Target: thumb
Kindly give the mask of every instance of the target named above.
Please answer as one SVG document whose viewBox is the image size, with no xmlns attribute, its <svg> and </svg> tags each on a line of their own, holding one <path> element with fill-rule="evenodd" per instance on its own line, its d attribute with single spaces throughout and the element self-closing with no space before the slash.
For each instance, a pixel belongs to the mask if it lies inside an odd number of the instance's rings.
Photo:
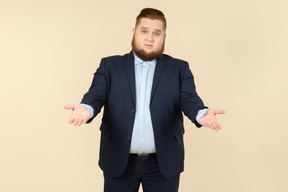
<svg viewBox="0 0 288 192">
<path fill-rule="evenodd" d="M 70 104 L 71 105 L 64 105 L 65 110 L 66 109 L 70 109 L 74 110 L 75 108 L 75 106 Z"/>
<path fill-rule="evenodd" d="M 225 110 L 214 110 L 214 114 L 224 114 L 225 112 Z"/>
</svg>

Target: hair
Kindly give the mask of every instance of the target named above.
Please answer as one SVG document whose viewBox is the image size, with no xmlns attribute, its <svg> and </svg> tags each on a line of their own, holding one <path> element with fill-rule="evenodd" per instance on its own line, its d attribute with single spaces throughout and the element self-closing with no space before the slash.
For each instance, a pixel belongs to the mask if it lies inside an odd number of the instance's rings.
<svg viewBox="0 0 288 192">
<path fill-rule="evenodd" d="M 142 9 L 140 13 L 137 17 L 136 19 L 136 23 L 135 28 L 138 26 L 142 18 L 148 18 L 154 20 L 159 20 L 163 22 L 164 30 L 165 31 L 167 27 L 167 24 L 165 16 L 161 11 L 156 9 L 150 8 L 145 8 L 143 9 Z"/>
</svg>

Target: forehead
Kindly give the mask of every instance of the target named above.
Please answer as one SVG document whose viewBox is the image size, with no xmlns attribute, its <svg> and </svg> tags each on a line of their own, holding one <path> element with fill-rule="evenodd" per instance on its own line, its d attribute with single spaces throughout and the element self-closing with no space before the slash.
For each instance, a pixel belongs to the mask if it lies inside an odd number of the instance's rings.
<svg viewBox="0 0 288 192">
<path fill-rule="evenodd" d="M 139 23 L 137 27 L 137 28 L 141 29 L 139 28 L 146 28 L 151 30 L 155 30 L 164 31 L 164 25 L 162 21 L 157 19 L 142 18 Z"/>
</svg>

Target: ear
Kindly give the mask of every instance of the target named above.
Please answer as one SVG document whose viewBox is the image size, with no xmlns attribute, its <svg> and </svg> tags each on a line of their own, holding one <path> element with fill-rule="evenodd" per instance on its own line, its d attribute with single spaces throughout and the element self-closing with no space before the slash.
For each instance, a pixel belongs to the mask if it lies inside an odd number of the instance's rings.
<svg viewBox="0 0 288 192">
<path fill-rule="evenodd" d="M 135 28 L 132 29 L 133 34 L 135 34 Z"/>
</svg>

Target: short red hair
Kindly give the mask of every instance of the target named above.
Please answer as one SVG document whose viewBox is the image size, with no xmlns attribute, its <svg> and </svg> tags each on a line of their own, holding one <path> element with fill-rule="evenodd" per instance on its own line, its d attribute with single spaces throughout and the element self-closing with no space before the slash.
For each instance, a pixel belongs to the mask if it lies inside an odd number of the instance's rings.
<svg viewBox="0 0 288 192">
<path fill-rule="evenodd" d="M 150 8 L 145 8 L 143 9 L 142 9 L 140 13 L 137 17 L 136 19 L 136 23 L 135 28 L 138 26 L 142 18 L 148 18 L 154 20 L 154 19 L 162 21 L 164 27 L 164 31 L 166 30 L 167 24 L 165 16 L 161 11 L 156 9 Z"/>
</svg>

